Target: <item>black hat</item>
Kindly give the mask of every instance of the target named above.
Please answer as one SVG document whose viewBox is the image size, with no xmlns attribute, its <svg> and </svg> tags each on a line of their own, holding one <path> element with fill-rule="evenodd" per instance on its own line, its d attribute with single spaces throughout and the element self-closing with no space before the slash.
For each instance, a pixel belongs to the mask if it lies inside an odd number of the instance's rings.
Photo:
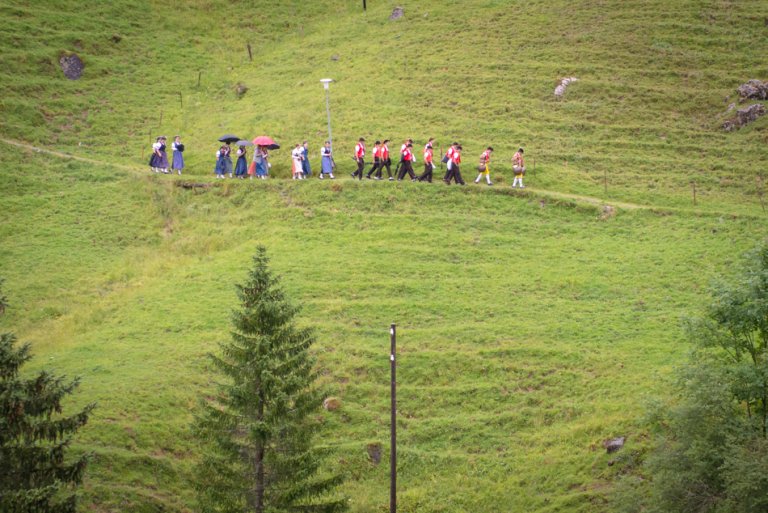
<svg viewBox="0 0 768 513">
<path fill-rule="evenodd" d="M 524 153 L 524 149 L 523 148 L 519 148 L 519 150 L 518 151 L 522 153 L 523 151 Z"/>
<path fill-rule="evenodd" d="M 360 137 L 359 140 L 361 142 L 365 142 L 365 139 L 362 137 Z"/>
<path fill-rule="evenodd" d="M 382 143 L 381 142 L 380 140 L 376 140 L 374 144 L 378 145 Z"/>
</svg>

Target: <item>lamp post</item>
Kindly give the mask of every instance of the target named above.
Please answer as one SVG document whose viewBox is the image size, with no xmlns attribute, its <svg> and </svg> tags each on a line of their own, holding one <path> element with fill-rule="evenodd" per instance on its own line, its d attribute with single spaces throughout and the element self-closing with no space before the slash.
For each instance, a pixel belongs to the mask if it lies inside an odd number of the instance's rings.
<svg viewBox="0 0 768 513">
<path fill-rule="evenodd" d="M 320 80 L 325 90 L 326 96 L 326 106 L 328 126 L 329 142 L 331 147 L 331 151 L 333 151 L 332 135 L 331 130 L 331 122 L 329 102 L 329 84 L 334 80 L 329 78 L 325 78 Z"/>
</svg>

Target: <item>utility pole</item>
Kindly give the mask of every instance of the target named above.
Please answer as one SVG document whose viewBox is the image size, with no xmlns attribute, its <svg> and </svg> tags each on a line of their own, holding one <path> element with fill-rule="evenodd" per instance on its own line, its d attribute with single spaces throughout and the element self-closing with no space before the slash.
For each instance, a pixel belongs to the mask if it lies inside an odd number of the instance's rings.
<svg viewBox="0 0 768 513">
<path fill-rule="evenodd" d="M 390 355 L 391 371 L 391 420 L 390 475 L 390 513 L 396 513 L 397 509 L 397 490 L 396 486 L 397 472 L 396 441 L 396 357 L 396 325 L 392 323 L 390 329 L 390 333 L 391 351 Z"/>
<path fill-rule="evenodd" d="M 326 101 L 327 121 L 328 125 L 329 141 L 331 148 L 331 153 L 333 150 L 332 136 L 331 129 L 331 117 L 329 103 L 329 84 L 334 80 L 329 78 L 325 78 L 320 80 L 321 84 L 322 83 L 326 93 Z"/>
</svg>

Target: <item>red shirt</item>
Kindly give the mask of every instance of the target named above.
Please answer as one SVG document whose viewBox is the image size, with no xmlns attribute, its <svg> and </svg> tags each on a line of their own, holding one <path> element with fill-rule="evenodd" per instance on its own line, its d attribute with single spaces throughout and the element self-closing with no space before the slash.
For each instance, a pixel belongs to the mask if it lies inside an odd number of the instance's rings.
<svg viewBox="0 0 768 513">
<path fill-rule="evenodd" d="M 480 161 L 483 164 L 487 164 L 490 160 L 491 156 L 489 150 L 486 150 L 481 154 Z"/>
<path fill-rule="evenodd" d="M 413 155 L 411 149 L 410 149 L 406 147 L 404 151 L 403 152 L 403 159 L 406 161 L 413 161 Z"/>
<path fill-rule="evenodd" d="M 381 148 L 381 150 L 380 154 L 381 158 L 386 160 L 387 159 L 389 158 L 389 152 L 388 147 L 387 145 L 383 145 Z"/>
<path fill-rule="evenodd" d="M 453 163 L 456 164 L 460 164 L 461 160 L 461 156 L 460 151 L 456 150 L 454 151 L 453 151 L 450 158 Z"/>
<path fill-rule="evenodd" d="M 426 147 L 424 153 L 424 159 L 425 163 L 432 163 L 433 159 L 433 149 L 430 147 Z"/>
<path fill-rule="evenodd" d="M 453 147 L 449 147 L 446 153 L 446 157 L 447 156 L 449 160 L 452 160 L 454 151 L 455 151 Z"/>
<path fill-rule="evenodd" d="M 361 158 L 365 156 L 365 148 L 364 143 L 360 142 L 359 141 L 355 147 L 355 157 L 357 158 Z"/>
<path fill-rule="evenodd" d="M 376 158 L 380 157 L 381 152 L 381 148 L 375 146 L 372 152 L 373 157 Z"/>
</svg>

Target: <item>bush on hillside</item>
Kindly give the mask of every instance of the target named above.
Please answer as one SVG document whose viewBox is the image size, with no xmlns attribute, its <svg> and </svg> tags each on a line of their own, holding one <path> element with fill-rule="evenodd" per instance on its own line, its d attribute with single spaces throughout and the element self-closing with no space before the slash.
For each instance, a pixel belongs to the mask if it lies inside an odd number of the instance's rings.
<svg viewBox="0 0 768 513">
<path fill-rule="evenodd" d="M 657 445 L 639 473 L 624 477 L 618 489 L 617 500 L 625 511 L 714 513 L 719 512 L 762 513 L 768 510 L 768 244 L 764 244 L 750 254 L 738 279 L 717 286 L 705 317 L 689 322 L 689 333 L 696 346 L 687 365 L 679 371 L 677 386 L 681 399 L 674 405 L 656 410 L 653 421 Z"/>
</svg>

